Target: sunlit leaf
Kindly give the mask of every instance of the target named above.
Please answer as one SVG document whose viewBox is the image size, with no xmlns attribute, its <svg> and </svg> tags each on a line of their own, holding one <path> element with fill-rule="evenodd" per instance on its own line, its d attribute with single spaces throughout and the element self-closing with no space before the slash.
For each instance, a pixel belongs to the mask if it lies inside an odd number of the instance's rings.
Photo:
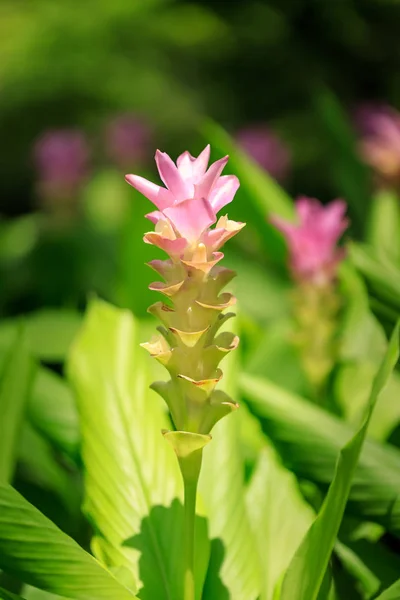
<svg viewBox="0 0 400 600">
<path fill-rule="evenodd" d="M 391 260 L 400 266 L 400 208 L 399 197 L 393 190 L 383 189 L 376 193 L 372 203 L 366 238 L 366 240 L 376 251 L 378 255 L 384 259 Z"/>
<path fill-rule="evenodd" d="M 349 495 L 353 477 L 367 431 L 371 415 L 380 392 L 386 384 L 399 356 L 399 325 L 397 325 L 393 333 L 388 350 L 375 377 L 363 420 L 361 426 L 354 435 L 341 450 L 333 479 L 318 515 L 308 531 L 289 566 L 283 582 L 281 600 L 316 600 L 325 574 L 339 529 Z"/>
<path fill-rule="evenodd" d="M 301 541 L 314 518 L 314 512 L 301 495 L 295 476 L 282 466 L 276 453 L 272 447 L 266 446 L 260 455 L 256 469 L 251 481 L 247 496 L 248 511 L 257 543 L 262 564 L 262 589 L 261 600 L 271 600 L 275 599 L 276 588 L 280 586 L 284 573 Z"/>
<path fill-rule="evenodd" d="M 82 329 L 72 349 L 69 361 L 69 373 L 76 392 L 81 421 L 82 437 L 82 454 L 85 467 L 85 511 L 95 526 L 95 536 L 92 546 L 97 557 L 125 580 L 136 581 L 141 588 L 140 597 L 144 600 L 170 600 L 181 597 L 182 573 L 182 485 L 177 461 L 170 446 L 164 440 L 160 430 L 169 425 L 159 398 L 150 390 L 146 362 L 149 358 L 139 346 L 139 333 L 137 324 L 130 312 L 119 310 L 101 301 L 96 301 L 91 304 Z M 200 523 L 197 542 L 198 594 L 199 599 L 209 555 L 204 523 Z"/>
<path fill-rule="evenodd" d="M 59 595 L 78 600 L 97 600 L 113 598 L 117 600 L 132 600 L 135 596 L 121 584 L 91 556 L 84 551 L 78 544 L 62 532 L 10 486 L 0 484 L 0 568 L 19 577 L 21 580 Z"/>
<path fill-rule="evenodd" d="M 265 379 L 244 374 L 240 378 L 241 389 L 252 412 L 259 417 L 263 429 L 278 448 L 285 464 L 299 476 L 316 482 L 324 488 L 330 484 L 333 478 L 336 459 L 340 449 L 354 433 L 354 429 L 343 421 L 310 402 L 275 385 Z M 393 532 L 400 536 L 400 450 L 368 439 L 364 445 L 354 479 L 347 508 L 350 514 L 354 514 L 359 518 L 380 523 Z"/>
</svg>

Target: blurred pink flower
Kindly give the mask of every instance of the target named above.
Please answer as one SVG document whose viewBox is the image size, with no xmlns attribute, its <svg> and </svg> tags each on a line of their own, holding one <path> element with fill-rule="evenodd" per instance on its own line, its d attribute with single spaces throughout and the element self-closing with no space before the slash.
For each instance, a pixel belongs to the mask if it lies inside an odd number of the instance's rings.
<svg viewBox="0 0 400 600">
<path fill-rule="evenodd" d="M 153 203 L 158 209 L 145 216 L 156 225 L 155 231 L 145 234 L 145 241 L 160 247 L 172 256 L 181 257 L 185 256 L 198 259 L 201 254 L 203 262 L 211 261 L 213 257 L 217 262 L 223 255 L 217 251 L 227 239 L 234 236 L 245 224 L 228 220 L 227 215 L 220 218 L 215 228 L 210 231 L 210 226 L 216 222 L 216 215 L 219 210 L 232 201 L 239 186 L 238 178 L 234 175 L 220 176 L 228 160 L 227 156 L 208 166 L 211 148 L 207 146 L 196 159 L 187 152 L 178 157 L 176 165 L 166 153 L 157 151 L 155 158 L 161 179 L 166 187 L 162 187 L 136 175 L 127 175 L 125 180 Z"/>
<path fill-rule="evenodd" d="M 348 221 L 345 217 L 346 203 L 341 200 L 336 200 L 324 206 L 318 200 L 301 196 L 296 202 L 296 211 L 298 219 L 298 224 L 294 224 L 277 217 L 272 218 L 273 223 L 284 235 L 288 244 L 291 270 L 297 280 L 321 284 L 331 281 L 335 277 L 338 265 L 344 256 L 344 250 L 337 247 L 338 240 L 348 226 Z"/>
<path fill-rule="evenodd" d="M 381 183 L 392 185 L 400 185 L 400 113 L 389 106 L 383 105 L 374 105 L 373 104 L 360 106 L 355 113 L 355 123 L 360 135 L 360 150 L 364 159 L 375 171 Z"/>
<path fill-rule="evenodd" d="M 57 129 L 45 131 L 35 142 L 33 152 L 40 193 L 47 197 L 68 197 L 76 195 L 85 180 L 88 173 L 89 155 L 89 144 L 83 132 L 75 129 Z"/>
<path fill-rule="evenodd" d="M 285 179 L 289 174 L 291 161 L 290 153 L 287 147 L 281 139 L 266 126 L 261 125 L 259 126 L 253 126 L 244 128 L 236 134 L 236 139 L 240 146 L 274 178 L 281 181 Z"/>
<path fill-rule="evenodd" d="M 107 125 L 105 134 L 107 151 L 110 158 L 115 164 L 124 169 L 131 164 L 143 161 L 148 157 L 149 145 L 151 138 L 151 129 L 148 123 L 137 115 L 128 113 L 120 115 L 112 119 Z"/>
</svg>

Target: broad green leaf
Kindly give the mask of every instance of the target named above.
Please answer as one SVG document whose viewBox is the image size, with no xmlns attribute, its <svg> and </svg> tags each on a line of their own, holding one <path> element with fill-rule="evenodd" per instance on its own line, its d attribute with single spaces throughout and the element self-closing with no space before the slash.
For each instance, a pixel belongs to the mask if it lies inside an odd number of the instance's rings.
<svg viewBox="0 0 400 600">
<path fill-rule="evenodd" d="M 65 600 L 65 597 L 58 596 L 30 586 L 26 586 L 23 591 L 24 595 L 24 600 Z"/>
<path fill-rule="evenodd" d="M 398 195 L 392 190 L 382 189 L 376 193 L 371 206 L 366 240 L 376 251 L 378 256 L 393 261 L 400 266 L 400 204 Z"/>
<path fill-rule="evenodd" d="M 369 309 L 367 292 L 364 284 L 360 277 L 350 264 L 344 264 L 341 270 L 341 282 L 346 299 L 340 348 L 340 361 L 335 379 L 335 400 L 341 409 L 344 416 L 350 423 L 358 423 L 367 401 L 377 367 L 382 358 L 387 347 L 387 341 L 382 327 Z M 398 399 L 400 392 L 400 377 L 395 370 L 389 380 L 388 384 L 379 397 L 376 408 L 372 415 L 369 427 L 369 435 L 380 441 L 385 441 L 400 420 L 400 403 Z"/>
<path fill-rule="evenodd" d="M 56 594 L 78 600 L 99 600 L 113 598 L 117 600 L 132 600 L 135 596 L 74 541 L 61 531 L 49 520 L 9 485 L 0 484 L 0 568 L 19 577 L 23 581 Z"/>
<path fill-rule="evenodd" d="M 78 329 L 81 322 L 81 316 L 77 312 L 65 310 L 46 309 L 27 315 L 24 319 L 25 331 L 28 347 L 33 356 L 48 362 L 61 362 L 64 360 L 70 345 Z M 0 324 L 0 349 L 7 347 L 14 338 L 20 324 L 20 318 L 12 318 L 4 321 Z"/>
<path fill-rule="evenodd" d="M 314 518 L 314 513 L 310 506 L 306 503 L 299 489 L 295 476 L 282 465 L 273 447 L 266 446 L 261 453 L 247 493 L 248 510 L 262 563 L 262 589 L 261 600 L 273 600 L 281 583 L 284 573 L 301 541 Z"/>
<path fill-rule="evenodd" d="M 394 264 L 377 256 L 376 251 L 371 247 L 364 244 L 352 243 L 349 247 L 349 254 L 352 262 L 366 280 L 368 285 L 379 300 L 388 304 L 390 308 L 400 312 L 400 268 Z"/>
<path fill-rule="evenodd" d="M 316 482 L 325 488 L 329 485 L 333 478 L 336 459 L 340 449 L 354 433 L 354 429 L 343 421 L 310 402 L 275 385 L 265 379 L 244 374 L 240 378 L 241 389 L 253 414 L 259 417 L 263 429 L 278 448 L 285 464 L 299 476 Z M 394 447 L 367 440 L 364 445 L 356 472 L 348 506 L 348 512 L 366 520 L 380 523 L 385 527 L 400 536 L 400 451 Z"/>
<path fill-rule="evenodd" d="M 398 580 L 398 581 L 387 589 L 381 594 L 375 599 L 377 600 L 399 600 L 400 596 L 400 580 Z"/>
<path fill-rule="evenodd" d="M 22 423 L 27 399 L 31 385 L 34 365 L 26 347 L 24 332 L 21 330 L 6 357 L 3 366 L 0 381 L 0 483 L 12 481 L 18 448 L 18 440 Z"/>
<path fill-rule="evenodd" d="M 213 441 L 204 448 L 202 469 L 199 486 L 207 510 L 211 548 L 211 558 L 204 591 L 204 598 L 240 600 L 244 598 L 251 600 L 258 598 L 260 591 L 260 565 L 245 501 L 244 460 L 239 441 L 242 415 L 240 410 L 220 420 L 212 431 Z M 239 357 L 237 352 L 230 354 L 222 364 L 224 375 L 222 382 L 224 390 L 234 399 L 237 395 L 237 371 L 239 367 Z"/>
<path fill-rule="evenodd" d="M 399 356 L 399 323 L 394 331 L 385 357 L 374 380 L 369 399 L 361 426 L 351 439 L 341 450 L 337 464 L 334 477 L 319 513 L 311 526 L 294 556 L 288 568 L 283 582 L 281 600 L 316 600 L 326 571 L 344 513 L 356 467 L 366 435 L 371 415 L 379 394 L 386 384 Z"/>
<path fill-rule="evenodd" d="M 80 434 L 77 407 L 73 394 L 66 380 L 49 369 L 40 366 L 36 372 L 32 390 L 27 409 L 29 419 L 33 426 L 54 445 L 61 450 L 74 458 L 78 457 L 80 440 Z"/>
<path fill-rule="evenodd" d="M 25 600 L 21 596 L 14 594 L 2 588 L 0 588 L 0 600 Z"/>
<path fill-rule="evenodd" d="M 204 457 L 200 482 L 200 489 L 207 511 L 211 544 L 211 559 L 204 590 L 204 597 L 217 600 L 227 598 L 234 600 L 246 599 L 251 600 L 258 598 L 260 591 L 260 570 L 255 541 L 246 510 L 244 475 L 244 461 L 241 455 L 239 443 L 240 410 L 221 420 L 213 429 L 213 440 L 204 450 Z"/>
<path fill-rule="evenodd" d="M 183 578 L 181 554 L 182 550 L 182 485 L 177 461 L 172 449 L 161 436 L 161 429 L 168 428 L 169 423 L 160 400 L 156 394 L 148 389 L 147 355 L 139 346 L 139 333 L 137 323 L 128 311 L 119 310 L 101 301 L 93 301 L 90 306 L 82 329 L 73 345 L 69 359 L 68 369 L 71 380 L 76 391 L 82 431 L 82 454 L 85 467 L 85 511 L 95 526 L 96 533 L 92 546 L 97 557 L 129 581 L 135 581 L 140 588 L 140 597 L 144 600 L 173 600 L 180 597 Z M 206 539 L 205 525 L 202 520 L 199 527 L 197 544 L 198 582 L 198 598 L 200 598 L 208 556 L 208 543 Z"/>
<path fill-rule="evenodd" d="M 254 238 L 257 238 L 260 245 L 267 253 L 269 259 L 281 263 L 285 255 L 285 246 L 282 236 L 268 220 L 274 214 L 290 220 L 294 219 L 294 209 L 293 202 L 283 189 L 259 166 L 244 152 L 238 147 L 226 131 L 214 122 L 208 120 L 203 125 L 202 130 L 205 138 L 210 142 L 213 149 L 217 149 L 220 154 L 228 154 L 230 158 L 229 163 L 229 172 L 234 173 L 240 178 L 241 187 L 233 203 L 229 207 L 230 218 L 248 222 L 248 232 L 252 233 L 248 241 L 254 243 Z"/>
</svg>

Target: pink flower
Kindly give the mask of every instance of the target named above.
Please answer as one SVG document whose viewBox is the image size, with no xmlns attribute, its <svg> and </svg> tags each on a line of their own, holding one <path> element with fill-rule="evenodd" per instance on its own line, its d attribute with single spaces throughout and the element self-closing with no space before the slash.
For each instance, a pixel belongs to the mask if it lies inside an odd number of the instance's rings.
<svg viewBox="0 0 400 600">
<path fill-rule="evenodd" d="M 225 241 L 237 233 L 245 225 L 228 220 L 226 216 L 219 219 L 215 228 L 211 230 L 210 226 L 216 222 L 218 211 L 232 201 L 239 186 L 238 178 L 232 175 L 222 176 L 222 171 L 228 160 L 227 156 L 208 166 L 210 150 L 209 144 L 196 159 L 186 151 L 176 161 L 176 165 L 166 153 L 157 151 L 155 158 L 159 173 L 165 188 L 136 175 L 126 175 L 127 182 L 149 199 L 158 209 L 145 216 L 155 224 L 155 231 L 147 233 L 144 238 L 146 242 L 160 247 L 173 257 L 183 257 L 188 260 L 201 256 L 203 262 L 209 261 Z"/>
<path fill-rule="evenodd" d="M 400 114 L 394 109 L 388 106 L 380 105 L 363 105 L 357 111 L 355 117 L 356 126 L 360 133 L 361 138 L 360 143 L 360 150 L 364 159 L 375 171 L 382 183 L 392 185 L 400 185 Z"/>
<path fill-rule="evenodd" d="M 236 139 L 240 146 L 274 178 L 281 181 L 285 179 L 289 174 L 291 158 L 289 150 L 281 139 L 267 127 L 262 125 L 243 128 L 236 135 Z"/>
<path fill-rule="evenodd" d="M 310 281 L 317 284 L 323 284 L 330 281 L 335 277 L 338 265 L 343 258 L 344 254 L 343 250 L 337 247 L 338 240 L 346 229 L 348 225 L 348 221 L 344 216 L 346 209 L 346 203 L 341 200 L 335 200 L 324 207 L 318 200 L 305 197 L 301 197 L 296 202 L 296 210 L 299 224 L 294 224 L 274 216 L 273 223 L 283 233 L 288 243 L 290 259 L 290 267 L 295 278 L 302 281 Z"/>
<path fill-rule="evenodd" d="M 46 197 L 70 197 L 76 195 L 87 176 L 89 159 L 89 146 L 84 133 L 79 130 L 69 129 L 47 130 L 36 142 L 34 148 L 34 160 L 38 175 L 40 192 Z"/>
<path fill-rule="evenodd" d="M 123 168 L 130 164 L 140 162 L 147 158 L 151 133 L 151 129 L 148 123 L 143 119 L 133 114 L 122 114 L 112 119 L 108 124 L 106 130 L 106 145 L 109 156 L 114 163 Z"/>
</svg>

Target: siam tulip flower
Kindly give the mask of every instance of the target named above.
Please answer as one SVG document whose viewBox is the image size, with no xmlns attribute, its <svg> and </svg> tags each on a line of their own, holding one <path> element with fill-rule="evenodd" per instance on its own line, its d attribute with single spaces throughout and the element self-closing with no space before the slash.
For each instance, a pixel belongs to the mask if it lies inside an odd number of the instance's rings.
<svg viewBox="0 0 400 600">
<path fill-rule="evenodd" d="M 89 146 L 84 133 L 79 130 L 71 129 L 47 130 L 36 142 L 34 148 L 34 160 L 38 176 L 38 185 L 40 194 L 46 199 L 51 200 L 59 198 L 70 198 L 77 195 L 88 174 Z"/>
<path fill-rule="evenodd" d="M 360 133 L 360 151 L 365 161 L 373 168 L 377 175 L 381 184 L 393 186 L 400 186 L 400 113 L 389 106 L 381 105 L 363 105 L 357 111 L 355 117 L 355 124 Z"/>
<path fill-rule="evenodd" d="M 234 277 L 235 273 L 219 265 L 223 255 L 220 247 L 243 228 L 245 224 L 229 220 L 225 214 L 217 220 L 217 213 L 232 201 L 239 186 L 239 180 L 233 175 L 221 176 L 229 157 L 223 158 L 208 166 L 210 149 L 208 145 L 196 159 L 185 151 L 175 164 L 167 154 L 157 151 L 155 159 L 164 188 L 137 175 L 127 175 L 126 180 L 152 202 L 157 209 L 145 216 L 155 225 L 155 230 L 145 234 L 144 241 L 162 249 L 171 257 L 166 260 L 154 260 L 149 264 L 165 281 L 152 283 L 150 288 L 163 294 L 170 302 L 157 302 L 148 310 L 161 320 L 160 334 L 143 346 L 170 372 L 171 381 L 154 383 L 153 387 L 165 400 L 170 410 L 173 422 L 178 431 L 189 432 L 209 436 L 212 427 L 221 418 L 237 407 L 224 392 L 214 389 L 223 375 L 218 366 L 223 357 L 238 345 L 238 338 L 230 332 L 218 333 L 222 325 L 233 313 L 222 314 L 225 309 L 233 305 L 236 299 L 229 293 L 220 293 L 225 285 Z"/>
<path fill-rule="evenodd" d="M 277 217 L 273 217 L 273 222 L 284 235 L 287 241 L 289 249 L 291 271 L 296 280 L 322 285 L 331 281 L 335 278 L 338 266 L 344 255 L 343 250 L 337 247 L 338 240 L 346 229 L 348 225 L 348 221 L 344 216 L 346 209 L 346 203 L 341 200 L 336 200 L 325 206 L 321 204 L 318 200 L 305 197 L 301 197 L 296 201 L 297 225 Z"/>
<path fill-rule="evenodd" d="M 303 197 L 296 200 L 297 225 L 276 217 L 272 220 L 276 226 L 284 235 L 288 243 L 290 266 L 296 284 L 291 294 L 292 308 L 295 326 L 293 338 L 293 342 L 299 350 L 302 364 L 316 399 L 320 402 L 327 378 L 335 362 L 336 352 L 335 336 L 337 328 L 337 317 L 341 302 L 336 287 L 336 275 L 338 266 L 344 256 L 344 251 L 337 246 L 338 240 L 347 227 L 348 221 L 344 216 L 346 209 L 346 203 L 338 199 L 325 206 L 314 199 Z"/>
<path fill-rule="evenodd" d="M 291 160 L 290 153 L 283 141 L 267 127 L 262 125 L 243 128 L 236 135 L 236 139 L 240 146 L 273 177 L 281 182 L 286 179 L 289 173 Z"/>
<path fill-rule="evenodd" d="M 183 478 L 185 503 L 184 518 L 185 561 L 184 600 L 195 600 L 194 559 L 194 528 L 197 484 L 201 467 L 203 447 L 211 440 L 210 432 L 215 423 L 238 407 L 225 392 L 215 389 L 222 376 L 219 364 L 224 357 L 239 344 L 238 336 L 226 331 L 220 332 L 221 326 L 234 314 L 222 312 L 234 304 L 235 298 L 229 293 L 221 292 L 236 273 L 219 265 L 223 255 L 220 247 L 243 228 L 245 224 L 229 220 L 226 214 L 217 219 L 217 213 L 232 201 L 239 186 L 239 180 L 233 175 L 221 176 L 229 157 L 222 158 L 209 166 L 210 149 L 208 145 L 197 158 L 184 151 L 175 164 L 167 154 L 157 151 L 155 158 L 160 176 L 165 188 L 136 175 L 126 175 L 127 181 L 153 203 L 157 209 L 146 216 L 155 226 L 155 230 L 145 234 L 144 241 L 162 248 L 170 257 L 166 260 L 153 260 L 149 264 L 165 281 L 150 284 L 150 289 L 160 292 L 167 298 L 167 302 L 157 302 L 148 310 L 160 319 L 162 325 L 158 328 L 159 334 L 142 346 L 170 372 L 169 382 L 155 382 L 152 387 L 166 400 L 176 431 L 163 431 L 176 453 Z"/>
<path fill-rule="evenodd" d="M 107 151 L 110 158 L 117 166 L 124 168 L 131 164 L 144 161 L 148 155 L 149 146 L 151 135 L 151 129 L 148 123 L 142 118 L 132 113 L 120 115 L 112 119 L 107 125 L 105 134 Z"/>
</svg>

